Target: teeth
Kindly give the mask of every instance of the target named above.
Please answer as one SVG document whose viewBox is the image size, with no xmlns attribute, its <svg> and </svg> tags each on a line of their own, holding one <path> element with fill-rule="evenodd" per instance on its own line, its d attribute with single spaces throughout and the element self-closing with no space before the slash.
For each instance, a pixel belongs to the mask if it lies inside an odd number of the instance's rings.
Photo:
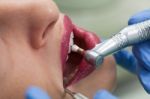
<svg viewBox="0 0 150 99">
<path fill-rule="evenodd" d="M 72 47 L 74 43 L 73 38 L 74 40 L 74 36 L 73 31 L 70 35 L 70 39 L 69 44 L 68 54 L 66 60 L 67 61 L 69 57 L 69 55 L 71 52 L 71 47 Z"/>
<path fill-rule="evenodd" d="M 68 54 L 71 53 L 71 47 L 72 47 L 74 43 L 73 38 L 74 40 L 74 34 L 72 32 L 70 36 L 69 47 Z"/>
<path fill-rule="evenodd" d="M 69 57 L 69 56 L 68 54 L 66 60 L 67 61 Z"/>
<path fill-rule="evenodd" d="M 79 48 L 77 45 L 72 45 L 72 50 L 71 48 L 72 52 L 77 52 Z"/>
</svg>

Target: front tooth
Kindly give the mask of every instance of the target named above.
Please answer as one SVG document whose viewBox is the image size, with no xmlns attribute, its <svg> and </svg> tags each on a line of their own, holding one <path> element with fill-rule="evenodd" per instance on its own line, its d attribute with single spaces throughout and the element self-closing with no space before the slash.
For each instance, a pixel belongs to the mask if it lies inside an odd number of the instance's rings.
<svg viewBox="0 0 150 99">
<path fill-rule="evenodd" d="M 70 35 L 69 47 L 68 54 L 71 53 L 71 48 L 74 43 L 73 38 L 74 40 L 74 34 L 72 32 Z"/>
<path fill-rule="evenodd" d="M 72 33 L 71 32 L 70 37 L 69 45 L 68 54 L 66 58 L 66 62 L 68 60 L 69 56 L 69 55 L 71 52 L 71 48 L 74 43 L 73 38 L 74 40 L 74 34 Z"/>
<path fill-rule="evenodd" d="M 66 61 L 67 61 L 69 57 L 67 54 Z"/>
</svg>

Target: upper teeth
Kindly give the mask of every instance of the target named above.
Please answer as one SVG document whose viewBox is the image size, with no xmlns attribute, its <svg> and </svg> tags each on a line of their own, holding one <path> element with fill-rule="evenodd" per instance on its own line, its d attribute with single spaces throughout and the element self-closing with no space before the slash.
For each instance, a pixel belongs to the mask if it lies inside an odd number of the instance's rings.
<svg viewBox="0 0 150 99">
<path fill-rule="evenodd" d="M 71 48 L 74 43 L 73 38 L 74 40 L 74 34 L 72 32 L 70 36 L 69 47 L 68 54 L 71 53 Z"/>
<path fill-rule="evenodd" d="M 71 52 L 71 48 L 74 43 L 73 38 L 74 40 L 74 34 L 72 32 L 70 35 L 69 47 L 68 52 L 69 55 Z M 67 54 L 66 62 L 68 60 L 69 56 Z"/>
</svg>

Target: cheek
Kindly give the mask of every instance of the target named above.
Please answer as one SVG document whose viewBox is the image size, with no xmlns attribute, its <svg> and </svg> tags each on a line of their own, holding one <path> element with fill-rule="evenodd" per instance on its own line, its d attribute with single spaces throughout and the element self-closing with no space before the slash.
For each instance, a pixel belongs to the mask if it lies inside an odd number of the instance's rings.
<svg viewBox="0 0 150 99">
<path fill-rule="evenodd" d="M 101 80 L 103 78 L 106 78 L 102 80 L 105 81 L 101 83 L 101 85 L 106 87 L 107 89 L 111 91 L 112 90 L 113 90 L 116 84 L 116 66 L 115 61 L 113 57 L 114 56 L 108 56 L 110 57 L 106 57 L 103 64 L 102 65 L 100 69 L 101 74 L 100 76 Z"/>
<path fill-rule="evenodd" d="M 62 25 L 63 16 L 61 15 L 53 27 L 53 29 L 47 32 L 51 32 L 49 33 L 48 34 L 48 40 L 47 45 L 48 49 L 47 52 L 48 54 L 46 55 L 49 55 L 49 61 L 53 61 L 50 63 L 54 63 L 57 64 L 58 68 L 61 64 L 61 60 L 60 56 L 61 52 L 61 43 L 63 31 L 63 23 Z"/>
<path fill-rule="evenodd" d="M 48 82 L 47 72 L 45 72 L 43 71 L 45 70 L 40 67 L 36 66 L 32 68 L 30 67 L 19 66 L 17 67 L 14 66 L 13 70 L 12 68 L 6 68 L 11 72 L 7 73 L 7 78 L 6 76 L 2 79 L 0 79 L 3 82 L 0 85 L 0 90 L 2 90 L 4 91 L 0 93 L 0 99 L 10 99 L 11 96 L 11 99 L 23 99 L 24 94 L 26 89 L 27 88 L 32 85 L 38 86 L 42 88 L 47 89 L 47 88 L 46 84 L 47 85 L 49 81 Z"/>
</svg>

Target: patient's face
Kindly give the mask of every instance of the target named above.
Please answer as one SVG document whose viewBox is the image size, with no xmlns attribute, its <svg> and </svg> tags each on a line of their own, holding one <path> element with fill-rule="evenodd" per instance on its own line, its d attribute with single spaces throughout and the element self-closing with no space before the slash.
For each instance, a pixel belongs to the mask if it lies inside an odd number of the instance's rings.
<svg viewBox="0 0 150 99">
<path fill-rule="evenodd" d="M 112 90 L 115 83 L 115 65 L 113 57 L 109 57 L 105 59 L 101 67 L 95 70 L 94 66 L 90 65 L 84 60 L 82 56 L 76 53 L 70 52 L 70 46 L 73 42 L 82 48 L 86 49 L 90 49 L 100 42 L 98 37 L 94 34 L 77 27 L 77 26 L 73 24 L 69 17 L 61 13 L 58 9 L 55 3 L 51 0 L 1 0 L 0 3 L 0 50 L 1 54 L 0 59 L 0 99 L 20 99 L 24 97 L 25 92 L 28 87 L 33 86 L 37 86 L 42 88 L 49 93 L 50 96 L 54 99 L 58 99 L 62 97 L 64 93 L 64 88 L 69 88 L 74 91 L 80 92 L 88 96 L 88 97 L 92 97 L 97 90 L 104 89 Z M 66 99 L 70 99 L 69 96 L 65 96 Z M 89 88 L 91 90 L 85 90 Z"/>
</svg>

